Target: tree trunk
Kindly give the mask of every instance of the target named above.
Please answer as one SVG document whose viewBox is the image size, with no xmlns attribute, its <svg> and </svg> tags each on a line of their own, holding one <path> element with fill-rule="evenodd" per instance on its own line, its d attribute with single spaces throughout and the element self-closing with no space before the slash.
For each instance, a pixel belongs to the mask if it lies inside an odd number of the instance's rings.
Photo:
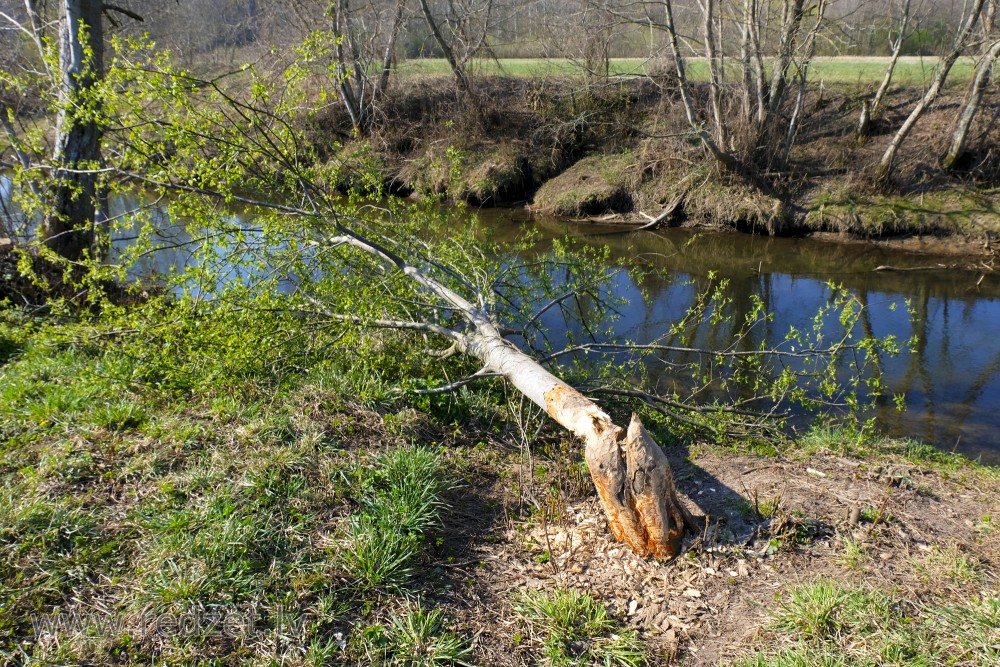
<svg viewBox="0 0 1000 667">
<path fill-rule="evenodd" d="M 404 12 L 406 0 L 397 0 L 396 5 L 395 13 L 388 42 L 384 52 L 380 75 L 376 88 L 374 98 L 379 99 L 384 95 L 388 85 L 397 39 L 403 24 Z"/>
<path fill-rule="evenodd" d="M 695 523 L 677 498 L 671 468 L 662 450 L 647 432 L 637 415 L 633 414 L 627 431 L 614 424 L 610 416 L 589 399 L 547 371 L 531 358 L 505 340 L 491 326 L 479 327 L 465 351 L 480 359 L 488 369 L 503 376 L 520 392 L 585 443 L 585 458 L 613 534 L 640 555 L 671 559 L 679 554 L 685 526 Z"/>
<path fill-rule="evenodd" d="M 740 53 L 743 94 L 743 114 L 746 123 L 750 124 L 755 117 L 758 123 L 762 118 L 765 104 L 765 93 L 764 68 L 759 41 L 758 31 L 759 9 L 757 0 L 744 0 L 741 28 L 741 42 Z"/>
<path fill-rule="evenodd" d="M 820 0 L 818 5 L 816 22 L 806 38 L 805 54 L 798 68 L 798 90 L 792 115 L 790 119 L 780 160 L 781 165 L 787 162 L 794 142 L 803 108 L 808 78 L 808 73 L 811 62 L 815 54 L 816 42 L 825 19 L 825 13 L 829 0 Z"/>
<path fill-rule="evenodd" d="M 459 88 L 469 101 L 474 101 L 475 96 L 462 63 L 459 62 L 451 46 L 442 33 L 433 15 L 427 0 L 420 0 L 420 5 L 426 22 L 452 70 Z"/>
<path fill-rule="evenodd" d="M 686 74 L 684 57 L 680 47 L 679 40 L 674 20 L 671 0 L 663 0 L 666 23 L 665 27 L 678 78 L 678 86 L 688 122 L 692 129 L 696 131 L 709 151 L 726 169 L 737 173 L 741 172 L 741 167 L 738 161 L 729 153 L 717 144 L 710 132 L 704 129 L 698 119 Z"/>
<path fill-rule="evenodd" d="M 357 75 L 360 67 L 353 49 L 348 55 L 345 42 L 349 48 L 353 43 L 353 39 L 349 38 L 350 29 L 347 0 L 338 0 L 329 4 L 328 15 L 332 22 L 334 34 L 339 37 L 336 45 L 337 59 L 336 75 L 338 88 L 345 108 L 351 121 L 355 137 L 360 140 L 366 132 L 360 98 L 362 91 L 356 89 L 350 77 L 351 70 Z"/>
<path fill-rule="evenodd" d="M 778 53 L 774 63 L 770 84 L 768 88 L 769 96 L 765 121 L 776 116 L 784 100 L 788 76 L 788 69 L 791 64 L 795 48 L 796 38 L 803 16 L 803 10 L 804 0 L 784 0 L 782 15 L 782 28 L 779 43 Z"/>
<path fill-rule="evenodd" d="M 919 119 L 936 99 L 953 65 L 959 58 L 984 6 L 985 0 L 976 0 L 970 12 L 961 26 L 951 50 L 942 58 L 930 87 L 901 126 L 885 151 L 875 172 L 876 181 L 884 183 L 889 179 L 898 152 L 904 141 Z"/>
<path fill-rule="evenodd" d="M 100 162 L 102 129 L 94 118 L 94 100 L 87 99 L 87 94 L 100 79 L 103 69 L 102 1 L 98 0 L 64 0 L 60 37 L 61 90 L 53 161 L 54 165 L 52 209 L 42 222 L 41 235 L 46 246 L 61 256 L 74 261 L 80 260 L 95 241 L 98 218 L 102 215 L 96 170 Z"/>
<path fill-rule="evenodd" d="M 877 114 L 891 83 L 905 39 L 910 16 L 911 0 L 904 0 L 900 22 L 899 33 L 893 43 L 893 51 L 882 82 L 870 102 L 866 101 L 863 106 L 862 115 L 859 120 L 858 133 L 860 137 L 866 137 L 870 128 L 871 121 Z"/>
<path fill-rule="evenodd" d="M 715 14 L 714 5 L 714 0 L 705 0 L 703 7 L 703 35 L 705 43 L 705 50 L 709 73 L 710 100 L 716 132 L 716 142 L 724 151 L 729 145 L 727 128 L 723 115 L 723 109 L 721 97 L 722 73 L 713 22 Z"/>
<path fill-rule="evenodd" d="M 950 145 L 943 160 L 943 166 L 947 169 L 954 169 L 965 153 L 968 137 L 973 121 L 981 106 L 984 95 L 989 83 L 992 70 L 995 63 L 1000 56 L 1000 40 L 996 40 L 992 45 L 988 46 L 976 70 L 970 90 L 955 125 Z M 994 3 L 991 3 L 987 21 L 992 21 Z"/>
<path fill-rule="evenodd" d="M 502 336 L 499 328 L 484 310 L 427 275 L 390 250 L 337 224 L 343 235 L 329 240 L 334 245 L 350 245 L 395 268 L 464 317 L 472 329 L 471 333 L 460 332 L 425 323 L 384 321 L 383 326 L 414 329 L 445 336 L 454 343 L 455 349 L 483 361 L 484 369 L 504 377 L 512 386 L 585 443 L 585 458 L 614 536 L 627 544 L 639 555 L 670 559 L 679 555 L 685 527 L 697 529 L 694 520 L 678 499 L 671 470 L 665 455 L 634 413 L 627 431 L 621 428 L 595 403 L 555 376 Z"/>
</svg>

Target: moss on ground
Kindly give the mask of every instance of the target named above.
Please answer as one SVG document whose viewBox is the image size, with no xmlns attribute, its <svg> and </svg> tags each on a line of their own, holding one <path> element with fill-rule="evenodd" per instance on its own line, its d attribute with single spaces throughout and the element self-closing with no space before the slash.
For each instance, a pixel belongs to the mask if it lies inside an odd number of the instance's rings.
<svg viewBox="0 0 1000 667">
<path fill-rule="evenodd" d="M 1000 209 L 996 190 L 947 189 L 892 196 L 873 196 L 855 193 L 849 190 L 820 194 L 811 201 L 804 214 L 803 222 L 807 228 L 819 231 L 834 231 L 870 237 L 878 237 L 902 234 L 955 234 L 976 237 L 985 237 L 1000 234 Z"/>
<path fill-rule="evenodd" d="M 630 154 L 596 155 L 585 157 L 559 175 L 543 184 L 534 198 L 533 208 L 541 212 L 557 215 L 574 217 L 631 211 L 633 207 L 633 193 L 635 186 L 635 156 Z"/>
</svg>

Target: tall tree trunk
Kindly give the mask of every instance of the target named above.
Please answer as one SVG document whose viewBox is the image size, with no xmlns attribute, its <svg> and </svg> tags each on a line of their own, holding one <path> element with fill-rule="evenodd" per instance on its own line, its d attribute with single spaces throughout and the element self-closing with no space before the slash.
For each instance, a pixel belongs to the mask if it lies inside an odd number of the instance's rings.
<svg viewBox="0 0 1000 667">
<path fill-rule="evenodd" d="M 710 99 L 715 127 L 717 144 L 724 150 L 728 149 L 728 134 L 724 118 L 721 95 L 722 71 L 714 26 L 714 19 L 715 15 L 714 0 L 704 0 L 703 9 L 703 30 L 706 58 L 709 70 Z"/>
<path fill-rule="evenodd" d="M 806 38 L 805 54 L 798 68 L 798 89 L 794 109 L 787 130 L 780 161 L 783 165 L 787 161 L 796 136 L 803 108 L 808 78 L 808 71 L 815 53 L 817 39 L 825 19 L 825 13 L 829 0 L 820 0 L 817 9 L 816 22 Z"/>
<path fill-rule="evenodd" d="M 876 169 L 875 176 L 876 181 L 884 183 L 889 179 L 898 151 L 916 123 L 936 99 L 952 67 L 960 56 L 981 14 L 985 0 L 976 0 L 970 12 L 963 22 L 949 52 L 941 59 L 931 85 L 891 140 Z"/>
<path fill-rule="evenodd" d="M 751 125 L 755 112 L 758 123 L 762 118 L 766 95 L 765 69 L 763 63 L 759 39 L 758 23 L 760 14 L 758 0 L 744 0 L 740 27 L 741 35 L 740 55 L 742 75 L 744 121 Z"/>
<path fill-rule="evenodd" d="M 943 166 L 947 169 L 954 169 L 965 153 L 969 133 L 974 119 L 980 108 L 984 95 L 989 83 L 993 66 L 1000 56 L 1000 39 L 992 44 L 978 65 L 970 91 L 957 120 L 952 136 L 951 142 L 943 160 Z"/>
<path fill-rule="evenodd" d="M 688 122 L 692 129 L 696 131 L 711 154 L 727 169 L 734 172 L 741 172 L 740 163 L 728 152 L 717 144 L 710 132 L 706 131 L 698 119 L 686 74 L 685 60 L 679 44 L 679 39 L 674 20 L 672 0 L 663 0 L 666 21 L 665 25 L 678 79 L 678 86 Z"/>
<path fill-rule="evenodd" d="M 911 0 L 904 0 L 901 13 L 899 32 L 893 43 L 891 58 L 879 87 L 870 102 L 866 104 L 863 110 L 863 117 L 859 122 L 858 134 L 863 137 L 867 135 L 871 120 L 877 116 L 884 98 L 887 93 L 893 77 L 906 36 L 906 30 L 908 26 L 910 15 Z"/>
<path fill-rule="evenodd" d="M 388 85 L 397 39 L 403 24 L 404 12 L 406 0 L 397 0 L 396 4 L 395 13 L 388 42 L 384 51 L 380 74 L 375 93 L 375 99 L 379 99 L 384 95 Z"/>
<path fill-rule="evenodd" d="M 469 101 L 473 101 L 475 96 L 464 68 L 464 64 L 459 62 L 451 45 L 442 33 L 427 1 L 428 0 L 420 0 L 420 4 L 425 20 L 448 63 L 452 70 L 459 88 Z"/>
<path fill-rule="evenodd" d="M 750 40 L 750 49 L 756 82 L 755 91 L 756 95 L 757 119 L 758 124 L 763 122 L 766 111 L 766 101 L 768 94 L 766 75 L 766 68 L 763 61 L 763 52 L 760 35 L 760 22 L 761 10 L 758 0 L 753 0 L 750 5 L 751 15 L 749 20 Z"/>
<path fill-rule="evenodd" d="M 997 7 L 997 0 L 988 0 L 984 18 L 981 24 L 981 31 L 983 36 L 982 59 L 978 65 L 964 103 L 953 130 L 951 142 L 943 160 L 943 166 L 947 169 L 955 168 L 966 151 L 966 146 L 972 122 L 980 109 L 985 92 L 989 84 L 993 67 L 1000 54 L 1000 40 L 990 40 L 994 33 Z"/>
<path fill-rule="evenodd" d="M 791 64 L 795 48 L 796 38 L 803 16 L 803 10 L 804 0 L 784 0 L 782 12 L 782 25 L 778 53 L 773 66 L 771 81 L 768 89 L 769 95 L 766 120 L 775 116 L 780 109 L 785 97 L 788 77 L 788 70 Z"/>
<path fill-rule="evenodd" d="M 52 210 L 43 220 L 41 231 L 43 242 L 57 254 L 71 260 L 80 260 L 96 238 L 96 228 L 102 215 L 96 170 L 100 164 L 102 130 L 94 116 L 96 102 L 86 97 L 103 75 L 103 59 L 102 2 L 98 0 L 64 0 L 60 34 L 60 48 L 61 90 L 53 161 L 54 165 Z"/>
<path fill-rule="evenodd" d="M 357 62 L 356 54 L 353 48 L 353 39 L 348 35 L 351 31 L 349 23 L 349 9 L 347 0 L 337 0 L 329 4 L 328 15 L 332 22 L 335 35 L 339 38 L 336 45 L 337 59 L 336 75 L 338 88 L 345 108 L 351 121 L 355 137 L 359 139 L 363 137 L 366 131 L 361 104 L 362 91 L 357 90 L 351 78 L 351 70 L 357 76 L 359 72 L 360 63 Z"/>
</svg>

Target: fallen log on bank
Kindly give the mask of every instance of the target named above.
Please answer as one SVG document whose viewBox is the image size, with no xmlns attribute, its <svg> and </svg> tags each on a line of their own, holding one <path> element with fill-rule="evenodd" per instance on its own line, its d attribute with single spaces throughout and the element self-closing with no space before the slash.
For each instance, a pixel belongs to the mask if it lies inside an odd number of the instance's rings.
<svg viewBox="0 0 1000 667">
<path fill-rule="evenodd" d="M 627 234 L 631 232 L 640 232 L 657 229 L 670 223 L 677 213 L 687 193 L 683 192 L 671 200 L 669 204 L 655 217 L 643 211 L 639 211 L 640 218 L 635 218 L 619 213 L 613 213 L 599 217 L 589 216 L 585 218 L 570 218 L 570 221 L 583 224 L 604 225 L 614 225 L 623 227 L 623 229 L 605 232 L 605 234 Z"/>
<path fill-rule="evenodd" d="M 429 323 L 388 320 L 371 321 L 351 316 L 339 316 L 372 326 L 415 330 L 448 338 L 456 350 L 484 363 L 483 373 L 492 373 L 503 377 L 522 394 L 585 443 L 585 458 L 613 534 L 640 555 L 669 559 L 679 555 L 685 527 L 698 530 L 694 519 L 678 499 L 672 473 L 666 456 L 634 413 L 627 429 L 614 424 L 612 418 L 594 402 L 547 370 L 503 336 L 500 328 L 487 311 L 431 277 L 392 251 L 338 224 L 342 235 L 329 240 L 332 244 L 351 246 L 371 255 L 381 263 L 396 269 L 463 316 L 469 327 L 462 331 Z"/>
<path fill-rule="evenodd" d="M 654 230 L 664 226 L 672 220 L 680 208 L 686 193 L 682 193 L 673 198 L 660 214 L 654 217 L 642 211 L 638 212 L 642 217 L 638 219 L 624 216 L 620 214 L 612 214 L 600 217 L 572 218 L 572 222 L 579 223 L 614 225 L 625 227 L 624 229 L 608 231 L 598 235 L 609 235 Z"/>
</svg>

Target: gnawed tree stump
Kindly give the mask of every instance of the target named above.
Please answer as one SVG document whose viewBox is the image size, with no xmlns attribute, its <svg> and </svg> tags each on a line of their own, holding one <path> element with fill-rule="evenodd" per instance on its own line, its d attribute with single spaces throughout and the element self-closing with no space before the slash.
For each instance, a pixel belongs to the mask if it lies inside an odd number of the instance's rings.
<svg viewBox="0 0 1000 667">
<path fill-rule="evenodd" d="M 685 526 L 694 526 L 694 520 L 677 498 L 670 466 L 661 448 L 649 435 L 638 416 L 633 414 L 627 431 L 612 423 L 611 419 L 591 401 L 571 388 L 557 387 L 546 394 L 547 406 L 550 415 L 585 441 L 585 458 L 613 534 L 640 555 L 671 559 L 679 555 Z M 586 415 L 583 420 L 574 412 Z M 575 425 L 570 427 L 563 419 Z"/>
<path fill-rule="evenodd" d="M 693 519 L 678 499 L 669 463 L 663 452 L 634 413 L 627 431 L 619 426 L 594 402 L 547 370 L 503 336 L 500 328 L 485 310 L 436 280 L 391 251 L 341 226 L 344 235 L 331 239 L 333 243 L 354 246 L 392 266 L 464 316 L 471 329 L 462 331 L 428 323 L 393 320 L 366 320 L 347 315 L 335 316 L 371 326 L 416 330 L 443 336 L 451 341 L 455 350 L 479 359 L 485 366 L 478 374 L 489 373 L 504 377 L 512 386 L 585 443 L 585 458 L 613 534 L 640 555 L 669 559 L 679 555 L 685 527 L 698 529 Z"/>
</svg>

